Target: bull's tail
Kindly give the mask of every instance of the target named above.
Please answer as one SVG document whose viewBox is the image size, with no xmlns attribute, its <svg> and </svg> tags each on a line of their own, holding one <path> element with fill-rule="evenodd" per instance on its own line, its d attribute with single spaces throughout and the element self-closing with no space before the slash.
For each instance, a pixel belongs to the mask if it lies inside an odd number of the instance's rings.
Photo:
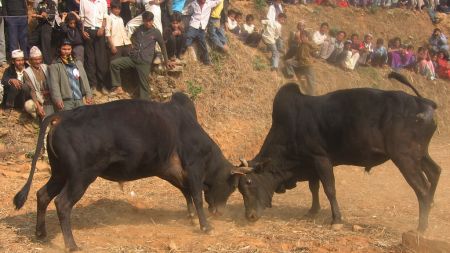
<svg viewBox="0 0 450 253">
<path fill-rule="evenodd" d="M 402 83 L 411 88 L 416 95 L 421 98 L 423 98 L 422 97 L 412 84 L 408 81 L 406 77 L 399 73 L 394 71 L 392 71 L 392 72 L 388 74 L 388 78 L 392 78 L 397 80 Z"/>
<path fill-rule="evenodd" d="M 60 119 L 60 114 L 54 114 L 45 118 L 40 125 L 40 129 L 37 144 L 33 158 L 30 173 L 26 183 L 22 188 L 15 196 L 13 200 L 14 205 L 17 210 L 22 208 L 27 199 L 30 189 L 33 177 L 35 172 L 36 166 L 37 161 L 40 155 L 41 151 L 43 147 L 46 130 L 49 124 L 54 121 Z"/>
<path fill-rule="evenodd" d="M 408 81 L 406 77 L 397 72 L 394 71 L 388 74 L 388 78 L 392 78 L 397 80 L 402 83 L 411 88 L 416 95 L 418 97 L 424 101 L 428 104 L 434 109 L 437 109 L 437 104 L 433 101 L 429 99 L 422 97 L 412 84 Z"/>
</svg>

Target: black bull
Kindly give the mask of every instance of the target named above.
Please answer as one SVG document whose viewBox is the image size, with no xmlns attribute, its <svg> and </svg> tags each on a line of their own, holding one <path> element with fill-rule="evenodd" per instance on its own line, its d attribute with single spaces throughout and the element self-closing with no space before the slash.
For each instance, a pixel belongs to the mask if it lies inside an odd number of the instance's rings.
<svg viewBox="0 0 450 253">
<path fill-rule="evenodd" d="M 411 87 L 417 96 L 412 96 L 400 91 L 385 91 L 365 88 L 357 89 L 341 90 L 321 96 L 314 97 L 303 95 L 296 84 L 287 84 L 278 91 L 273 104 L 272 125 L 260 151 L 249 164 L 254 167 L 254 171 L 241 177 L 238 188 L 243 195 L 247 219 L 254 221 L 260 218 L 263 208 L 270 207 L 274 192 L 281 193 L 296 186 L 296 181 L 308 181 L 313 200 L 309 215 L 315 215 L 320 209 L 318 190 L 319 192 L 319 179 L 331 206 L 333 227 L 337 228 L 341 226 L 342 222 L 336 195 L 333 166 L 342 165 L 352 165 L 365 167 L 366 171 L 391 159 L 417 195 L 419 206 L 419 231 L 425 231 L 428 224 L 428 217 L 441 171 L 440 167 L 428 155 L 428 147 L 436 127 L 434 117 L 435 103 L 421 96 L 403 76 L 393 72 L 389 76 Z"/>
<path fill-rule="evenodd" d="M 48 205 L 56 195 L 55 203 L 66 247 L 73 251 L 78 248 L 73 237 L 70 222 L 70 214 L 73 207 L 81 198 L 90 184 L 98 177 L 117 182 L 121 182 L 154 176 L 160 177 L 180 189 L 186 199 L 189 215 L 194 216 L 194 205 L 198 216 L 201 229 L 208 232 L 211 228 L 203 210 L 202 190 L 211 212 L 215 212 L 218 207 L 224 206 L 228 198 L 237 186 L 238 177 L 232 174 L 238 172 L 242 174 L 241 169 L 235 167 L 225 159 L 219 148 L 198 123 L 194 104 L 183 93 L 175 93 L 169 103 L 158 103 L 139 100 L 123 100 L 100 105 L 80 107 L 72 111 L 61 112 L 46 118 L 41 124 L 37 145 L 28 181 L 15 197 L 13 202 L 18 210 L 23 206 L 29 192 L 37 161 L 42 147 L 47 126 L 51 124 L 47 143 L 49 159 L 51 167 L 51 178 L 37 193 L 37 214 L 36 235 L 40 238 L 46 237 L 45 214 Z"/>
</svg>

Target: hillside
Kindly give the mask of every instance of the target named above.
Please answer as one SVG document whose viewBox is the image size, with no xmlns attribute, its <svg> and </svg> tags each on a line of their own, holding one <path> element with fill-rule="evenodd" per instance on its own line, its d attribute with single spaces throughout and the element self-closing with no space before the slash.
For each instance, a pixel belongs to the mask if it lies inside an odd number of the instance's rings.
<svg viewBox="0 0 450 253">
<path fill-rule="evenodd" d="M 338 199 L 346 222 L 344 231 L 336 232 L 327 228 L 331 218 L 329 204 L 321 189 L 322 210 L 316 220 L 308 221 L 301 218 L 310 206 L 310 194 L 305 182 L 287 193 L 275 196 L 273 205 L 257 223 L 249 224 L 243 217 L 242 196 L 237 192 L 232 195 L 224 217 L 210 219 L 216 231 L 210 236 L 204 236 L 185 217 L 185 202 L 180 192 L 161 179 L 153 178 L 127 183 L 123 194 L 114 183 L 99 179 L 93 184 L 74 210 L 72 219 L 76 241 L 87 252 L 318 252 L 408 252 L 400 245 L 401 233 L 415 228 L 418 214 L 417 201 L 412 190 L 392 162 L 376 167 L 369 177 L 360 168 L 343 166 L 336 169 Z M 213 66 L 204 66 L 190 60 L 181 76 L 161 76 L 152 78 L 154 96 L 163 98 L 175 89 L 193 95 L 200 123 L 223 150 L 227 158 L 236 164 L 239 157 L 252 158 L 259 149 L 271 123 L 272 101 L 279 87 L 289 81 L 269 69 L 269 53 L 245 46 L 230 34 L 230 55 L 212 54 Z M 40 160 L 27 205 L 20 211 L 13 210 L 11 199 L 24 182 L 29 172 L 29 157 L 34 151 L 37 126 L 28 116 L 15 112 L 1 111 L 0 116 L 0 199 L 5 203 L 0 208 L 0 251 L 21 252 L 59 252 L 63 250 L 63 242 L 53 203 L 49 207 L 48 217 L 49 239 L 44 243 L 35 240 L 34 231 L 36 207 L 35 191 L 48 179 L 48 164 Z M 287 6 L 288 23 L 283 29 L 285 35 L 294 28 L 299 20 L 305 20 L 308 28 L 315 31 L 322 22 L 328 22 L 331 29 L 341 29 L 349 33 L 357 32 L 362 35 L 368 32 L 385 39 L 397 36 L 410 41 L 417 47 L 426 41 L 434 28 L 426 14 L 419 14 L 399 9 L 366 11 L 350 8 L 346 9 L 310 6 Z M 439 128 L 432 141 L 431 156 L 444 168 L 436 195 L 436 204 L 431 213 L 429 235 L 450 242 L 448 231 L 450 224 L 450 175 L 447 169 L 450 114 L 449 81 L 429 81 L 413 72 L 403 72 L 423 96 L 434 100 L 438 104 L 437 117 Z M 359 68 L 351 73 L 318 60 L 314 63 L 317 91 L 321 94 L 340 89 L 359 87 L 370 87 L 388 90 L 402 90 L 412 94 L 411 90 L 400 83 L 386 79 L 389 69 Z M 251 1 L 232 2 L 232 7 L 246 14 L 251 13 L 258 17 L 265 16 L 265 10 L 258 10 Z M 450 36 L 450 22 L 446 19 L 438 25 Z M 115 98 L 101 97 L 96 102 L 104 102 Z M 359 225 L 361 229 L 353 232 L 353 224 Z M 137 195 L 129 195 L 130 190 Z"/>
</svg>

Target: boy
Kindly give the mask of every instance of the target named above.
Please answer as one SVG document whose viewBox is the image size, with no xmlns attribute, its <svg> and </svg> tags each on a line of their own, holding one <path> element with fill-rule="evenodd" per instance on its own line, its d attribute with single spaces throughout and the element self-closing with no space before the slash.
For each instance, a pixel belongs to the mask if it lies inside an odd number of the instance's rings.
<svg viewBox="0 0 450 253">
<path fill-rule="evenodd" d="M 131 38 L 132 43 L 132 47 L 130 51 L 130 55 L 126 57 L 120 57 L 111 62 L 110 68 L 112 80 L 113 90 L 117 95 L 123 93 L 121 86 L 121 78 L 120 73 L 121 69 L 136 68 L 139 78 L 139 97 L 142 99 L 149 100 L 149 90 L 148 77 L 150 73 L 152 63 L 155 53 L 155 49 L 156 41 L 160 46 L 167 67 L 172 68 L 172 63 L 169 63 L 163 38 L 160 31 L 156 28 L 155 29 L 153 21 L 154 15 L 150 12 L 146 11 L 142 14 L 143 24 L 136 29 Z"/>
<path fill-rule="evenodd" d="M 221 23 L 221 21 L 222 13 L 226 11 L 224 8 L 224 0 L 221 0 L 220 4 L 218 5 L 211 11 L 211 15 L 209 20 L 208 29 L 208 35 L 210 40 L 214 47 L 215 47 L 221 50 L 225 53 L 228 53 L 229 49 L 226 35 L 225 34 L 224 28 Z"/>
<path fill-rule="evenodd" d="M 111 55 L 110 58 L 111 61 L 120 57 L 125 57 L 129 55 L 130 50 L 131 42 L 127 34 L 122 17 L 120 16 L 121 10 L 121 3 L 117 0 L 113 0 L 110 4 L 111 12 L 106 21 L 105 35 L 107 39 L 109 46 Z"/>
<path fill-rule="evenodd" d="M 251 13 L 246 16 L 246 24 L 245 22 L 242 29 L 241 38 L 245 44 L 256 48 L 258 45 L 261 39 L 261 35 L 257 30 L 255 27 L 254 22 L 254 17 Z"/>
<path fill-rule="evenodd" d="M 310 34 L 305 30 L 304 32 L 296 34 L 296 38 L 298 46 L 291 48 L 285 57 L 286 61 L 286 71 L 289 78 L 293 78 L 295 72 L 295 74 L 299 79 L 302 75 L 306 77 L 307 85 L 305 93 L 309 95 L 314 95 L 315 91 L 314 82 L 314 76 L 312 68 L 312 60 L 313 56 L 317 49 L 316 46 L 311 43 L 309 38 Z"/>
<path fill-rule="evenodd" d="M 164 39 L 166 43 L 166 46 L 169 59 L 173 61 L 178 60 L 176 59 L 180 60 L 181 52 L 184 41 L 184 33 L 183 31 L 181 22 L 182 22 L 180 13 L 176 12 L 171 16 L 171 25 L 165 29 L 164 30 Z"/>
<path fill-rule="evenodd" d="M 211 63 L 208 53 L 206 42 L 205 33 L 209 20 L 212 9 L 218 5 L 219 5 L 222 0 L 195 0 L 188 5 L 183 11 L 183 15 L 192 15 L 189 23 L 189 27 L 186 34 L 186 40 L 185 45 L 188 50 L 192 51 L 192 44 L 196 39 L 198 42 L 200 47 L 200 51 L 202 60 L 205 65 L 210 65 Z"/>
<path fill-rule="evenodd" d="M 280 13 L 275 21 L 271 20 L 262 20 L 261 22 L 263 26 L 262 41 L 267 45 L 268 49 L 272 52 L 271 61 L 271 70 L 274 71 L 278 70 L 280 50 L 281 52 L 283 49 L 283 42 L 281 36 L 281 27 L 286 21 L 287 16 L 283 13 Z"/>
<path fill-rule="evenodd" d="M 84 49 L 82 33 L 81 28 L 82 24 L 78 15 L 74 12 L 67 13 L 62 13 L 62 20 L 61 27 L 62 31 L 66 34 L 64 39 L 69 40 L 72 44 L 72 52 L 76 59 L 84 63 Z"/>
</svg>

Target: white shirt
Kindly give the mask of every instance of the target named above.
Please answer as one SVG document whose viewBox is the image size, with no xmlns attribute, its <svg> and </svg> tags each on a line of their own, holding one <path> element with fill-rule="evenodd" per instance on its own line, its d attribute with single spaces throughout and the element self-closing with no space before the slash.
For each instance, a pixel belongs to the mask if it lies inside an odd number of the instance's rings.
<svg viewBox="0 0 450 253">
<path fill-rule="evenodd" d="M 269 6 L 269 9 L 267 15 L 267 19 L 270 20 L 275 21 L 276 19 L 276 11 L 275 4 L 273 4 Z M 279 4 L 279 8 L 280 8 L 282 14 L 284 12 L 282 8 L 282 6 L 283 5 Z"/>
<path fill-rule="evenodd" d="M 232 20 L 229 18 L 227 18 L 227 22 L 226 24 L 228 29 L 231 30 L 235 29 L 238 25 L 237 21 L 236 20 Z"/>
<path fill-rule="evenodd" d="M 275 44 L 277 39 L 280 38 L 281 34 L 281 25 L 278 21 L 266 20 L 262 20 L 261 23 L 264 27 L 262 35 L 262 39 L 264 43 L 269 44 Z"/>
<path fill-rule="evenodd" d="M 111 37 L 112 42 L 114 46 L 119 46 L 130 45 L 131 43 L 130 39 L 129 38 L 125 29 L 124 23 L 122 18 L 113 14 L 110 14 L 107 19 L 106 23 L 105 36 L 107 37 Z"/>
<path fill-rule="evenodd" d="M 106 0 L 80 0 L 80 10 L 79 15 L 82 20 L 85 27 L 94 28 L 100 28 L 104 19 L 107 18 L 108 14 L 107 8 L 107 4 Z"/>
<path fill-rule="evenodd" d="M 243 27 L 244 31 L 248 33 L 249 34 L 253 33 L 255 27 L 254 24 L 250 25 L 248 25 L 245 23 L 244 22 Z"/>
<path fill-rule="evenodd" d="M 313 42 L 317 45 L 322 45 L 327 38 L 327 35 L 325 34 L 321 34 L 320 31 L 316 31 L 313 35 L 313 39 L 312 37 Z"/>
<path fill-rule="evenodd" d="M 205 30 L 208 24 L 211 12 L 211 10 L 219 4 L 221 3 L 221 0 L 208 0 L 204 3 L 203 8 L 201 8 L 196 0 L 195 0 L 189 4 L 183 11 L 183 15 L 192 15 L 190 21 L 190 26 L 196 29 L 200 29 Z"/>
</svg>

